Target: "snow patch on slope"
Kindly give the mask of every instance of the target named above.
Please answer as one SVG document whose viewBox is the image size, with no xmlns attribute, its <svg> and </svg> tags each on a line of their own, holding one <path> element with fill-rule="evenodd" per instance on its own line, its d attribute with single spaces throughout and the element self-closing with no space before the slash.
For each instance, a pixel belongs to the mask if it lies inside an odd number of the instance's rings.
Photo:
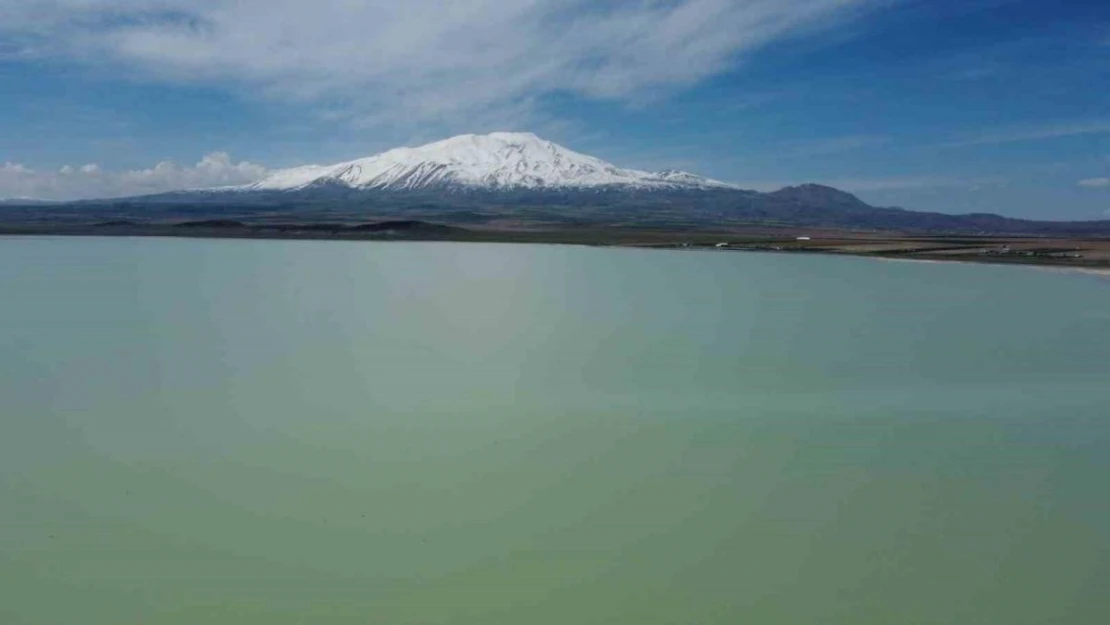
<svg viewBox="0 0 1110 625">
<path fill-rule="evenodd" d="M 529 133 L 496 132 L 486 135 L 463 135 L 413 148 L 399 148 L 366 158 L 330 166 L 309 166 L 277 171 L 256 183 L 236 188 L 243 191 L 292 191 L 318 185 L 338 185 L 354 189 L 395 191 L 452 188 L 501 190 L 593 188 L 615 186 L 648 189 L 733 189 L 739 187 L 685 172 L 671 171 L 656 173 L 621 168 L 591 156 L 575 152 Z"/>
</svg>

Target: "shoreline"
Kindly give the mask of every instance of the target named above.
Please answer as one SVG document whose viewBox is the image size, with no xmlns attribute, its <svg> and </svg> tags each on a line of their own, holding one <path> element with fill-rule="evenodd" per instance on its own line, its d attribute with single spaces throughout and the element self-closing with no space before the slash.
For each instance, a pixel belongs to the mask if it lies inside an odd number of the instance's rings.
<svg viewBox="0 0 1110 625">
<path fill-rule="evenodd" d="M 1014 262 L 983 260 L 976 260 L 949 258 L 945 259 L 903 258 L 885 256 L 843 253 L 838 255 L 889 262 L 904 263 L 949 265 L 953 264 L 974 265 L 987 265 L 997 267 L 1004 266 L 1044 270 L 1053 272 L 1078 273 L 1089 275 L 1106 279 L 1110 279 L 1110 266 L 1083 266 L 1028 262 Z"/>
<path fill-rule="evenodd" d="M 1110 280 L 1110 240 L 1058 239 L 956 235 L 913 235 L 893 233 L 827 231 L 813 238 L 798 235 L 811 229 L 760 227 L 708 230 L 590 226 L 553 228 L 480 228 L 441 225 L 417 221 L 398 221 L 354 226 L 315 224 L 255 224 L 204 222 L 177 224 L 78 224 L 72 225 L 0 224 L 0 238 L 38 236 L 130 238 L 171 238 L 377 242 L 449 242 L 547 244 L 663 250 L 811 254 L 865 258 L 895 262 L 980 264 L 1029 267 L 1086 274 Z"/>
</svg>

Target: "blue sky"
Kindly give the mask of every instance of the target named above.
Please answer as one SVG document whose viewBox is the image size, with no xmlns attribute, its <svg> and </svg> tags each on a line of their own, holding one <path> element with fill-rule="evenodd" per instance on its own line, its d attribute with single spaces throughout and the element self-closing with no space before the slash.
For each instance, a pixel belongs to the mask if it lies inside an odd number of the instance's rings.
<svg viewBox="0 0 1110 625">
<path fill-rule="evenodd" d="M 1098 219 L 1110 212 L 1110 2 L 1007 0 L 518 0 L 412 0 L 402 3 L 379 0 L 0 0 L 0 196 L 89 197 L 246 182 L 273 168 L 344 160 L 466 132 L 522 129 L 625 166 L 653 169 L 676 167 L 762 189 L 813 181 L 844 188 L 873 203 L 950 212 L 989 212 L 1050 219 Z"/>
</svg>

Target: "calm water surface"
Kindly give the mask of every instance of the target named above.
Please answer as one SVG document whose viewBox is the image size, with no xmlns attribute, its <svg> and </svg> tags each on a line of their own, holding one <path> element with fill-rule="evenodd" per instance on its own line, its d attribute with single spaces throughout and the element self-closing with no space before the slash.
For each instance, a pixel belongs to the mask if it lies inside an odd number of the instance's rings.
<svg viewBox="0 0 1110 625">
<path fill-rule="evenodd" d="M 1090 624 L 1110 621 L 1110 280 L 1022 268 L 894 263 L 831 257 L 610 250 L 542 246 L 111 239 L 0 238 L 0 625 L 584 624 Z"/>
</svg>

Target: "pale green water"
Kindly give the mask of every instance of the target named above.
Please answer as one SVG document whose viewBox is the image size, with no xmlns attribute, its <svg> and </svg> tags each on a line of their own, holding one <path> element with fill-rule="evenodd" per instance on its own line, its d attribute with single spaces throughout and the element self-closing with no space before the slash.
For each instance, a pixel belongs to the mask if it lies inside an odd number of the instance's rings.
<svg viewBox="0 0 1110 625">
<path fill-rule="evenodd" d="M 1110 618 L 1110 280 L 1018 268 L 897 263 L 826 257 L 478 245 L 0 238 L 0 625 L 579 624 L 1095 624 Z"/>
</svg>

